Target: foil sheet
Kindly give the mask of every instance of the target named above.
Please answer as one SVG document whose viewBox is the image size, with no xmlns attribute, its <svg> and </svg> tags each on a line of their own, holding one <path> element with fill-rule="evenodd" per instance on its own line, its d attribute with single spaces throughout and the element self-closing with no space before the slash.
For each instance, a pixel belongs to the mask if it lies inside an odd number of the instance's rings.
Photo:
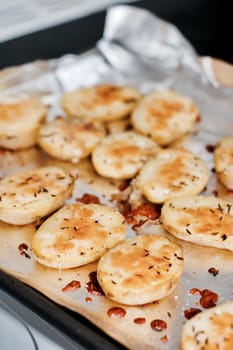
<svg viewBox="0 0 233 350">
<path fill-rule="evenodd" d="M 146 10 L 128 6 L 115 6 L 108 9 L 103 36 L 93 49 L 80 55 L 66 55 L 55 60 L 39 61 L 17 67 L 6 69 L 0 72 L 0 101 L 13 100 L 27 95 L 41 97 L 43 101 L 51 106 L 48 118 L 51 119 L 64 113 L 59 104 L 62 93 L 80 87 L 86 87 L 105 82 L 132 85 L 139 88 L 144 93 L 154 90 L 172 89 L 189 96 L 194 100 L 200 109 L 201 119 L 196 133 L 188 138 L 181 141 L 181 144 L 201 156 L 207 163 L 210 171 L 213 167 L 213 156 L 206 149 L 207 144 L 214 145 L 222 136 L 233 135 L 233 89 L 223 87 L 219 84 L 209 66 L 202 64 L 196 52 L 175 26 L 162 20 Z M 164 349 L 177 350 L 182 326 L 185 321 L 183 311 L 198 304 L 198 299 L 187 292 L 192 288 L 210 289 L 219 294 L 219 303 L 232 299 L 233 285 L 233 253 L 208 248 L 198 247 L 189 244 L 183 243 L 184 255 L 188 257 L 183 276 L 177 289 L 165 302 L 157 314 L 166 318 L 171 306 L 176 311 L 171 324 L 166 333 L 168 337 L 168 342 L 164 343 L 159 340 L 152 345 L 146 345 L 147 334 L 141 335 L 141 343 L 135 337 L 135 343 L 126 338 L 114 334 L 114 328 L 108 333 L 128 347 L 136 349 Z M 212 194 L 218 186 L 215 176 L 212 172 L 205 194 Z M 219 275 L 214 277 L 208 273 L 208 268 L 215 266 L 220 271 Z M 80 312 L 89 319 L 88 308 L 84 305 Z M 87 186 L 76 190 L 80 197 L 80 191 L 91 191 Z M 229 197 L 222 190 L 222 196 L 227 198 L 233 202 L 233 197 Z M 65 305 L 74 310 L 71 300 Z M 1 267 L 6 270 L 3 257 L 1 261 Z M 123 328 L 128 329 L 127 320 Z"/>
</svg>

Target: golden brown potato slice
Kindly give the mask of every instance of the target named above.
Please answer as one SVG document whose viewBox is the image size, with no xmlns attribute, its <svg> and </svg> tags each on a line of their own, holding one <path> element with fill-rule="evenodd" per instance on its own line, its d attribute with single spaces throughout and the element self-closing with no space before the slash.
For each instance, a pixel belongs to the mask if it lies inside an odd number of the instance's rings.
<svg viewBox="0 0 233 350">
<path fill-rule="evenodd" d="M 223 304 L 213 307 L 198 314 L 190 319 L 186 323 L 183 327 L 181 338 L 180 349 L 183 350 L 210 350 L 214 349 L 223 350 L 229 350 L 233 349 L 233 302 L 230 301 Z"/>
<path fill-rule="evenodd" d="M 163 205 L 161 215 L 163 227 L 170 233 L 179 238 L 196 244 L 211 246 L 224 249 L 233 250 L 233 211 L 232 204 L 222 199 L 214 197 L 196 196 L 181 196 L 183 197 L 172 198 L 166 201 Z"/>
<path fill-rule="evenodd" d="M 214 151 L 214 161 L 216 173 L 218 177 L 220 182 L 227 188 L 230 190 L 233 190 L 233 136 L 229 136 L 220 140 Z"/>
<path fill-rule="evenodd" d="M 183 262 L 182 251 L 180 247 L 163 236 L 152 235 L 148 236 L 139 236 L 128 239 L 111 249 L 102 256 L 97 265 L 97 277 L 98 281 L 106 295 L 111 299 L 117 302 L 130 305 L 135 305 L 147 303 L 164 298 L 172 292 L 176 286 L 179 280 L 183 270 Z"/>
<path fill-rule="evenodd" d="M 159 145 L 165 145 L 169 144 L 185 134 L 190 133 L 195 130 L 195 125 L 199 112 L 195 104 L 190 98 L 171 91 L 165 91 L 161 92 L 153 92 L 141 99 L 135 108 L 132 114 L 132 124 L 136 130 L 148 136 L 151 136 Z"/>
<path fill-rule="evenodd" d="M 44 222 L 34 236 L 32 242 L 32 250 L 37 261 L 46 266 L 62 269 L 76 267 L 95 261 L 108 249 L 114 246 L 125 238 L 126 228 L 124 221 L 124 217 L 118 212 L 108 206 L 96 204 L 70 204 L 61 209 Z"/>
<path fill-rule="evenodd" d="M 79 160 L 88 156 L 105 135 L 104 128 L 100 125 L 92 123 L 83 122 L 82 120 L 74 119 L 57 118 L 49 123 L 43 124 L 40 128 L 38 142 L 42 149 L 49 154 L 54 157 L 61 160 L 66 160 L 75 163 L 79 162 Z"/>
<path fill-rule="evenodd" d="M 47 112 L 47 107 L 37 100 L 32 99 L 29 99 L 14 103 L 0 104 L 0 146 L 8 149 L 15 150 L 27 148 L 32 146 L 36 144 L 38 131 L 40 123 L 45 117 Z"/>
<path fill-rule="evenodd" d="M 176 196 L 187 195 L 192 195 L 199 194 L 205 187 L 208 180 L 209 174 L 207 166 L 203 160 L 189 151 L 182 149 L 168 149 L 160 152 L 157 155 L 154 159 L 148 161 L 142 168 L 138 177 L 138 186 L 145 197 L 150 201 L 154 203 L 162 203 L 169 198 Z"/>
<path fill-rule="evenodd" d="M 93 87 L 80 89 L 70 92 L 64 94 L 61 103 L 66 113 L 71 116 L 82 118 L 86 120 L 112 121 L 120 119 L 130 114 L 137 101 L 141 95 L 135 88 L 105 84 L 107 85 L 98 85 Z"/>
<path fill-rule="evenodd" d="M 53 166 L 48 166 L 39 168 L 31 170 L 26 170 L 7 177 L 0 181 L 0 220 L 10 224 L 21 225 L 28 224 L 51 213 L 62 206 L 66 200 L 71 194 L 73 189 L 74 179 L 71 175 L 67 174 L 63 169 Z"/>
<path fill-rule="evenodd" d="M 110 135 L 104 139 L 102 141 L 94 150 L 92 154 L 92 162 L 97 173 L 105 177 L 117 179 L 128 179 L 134 177 L 145 162 L 159 151 L 159 148 L 155 142 L 144 136 L 131 131 L 128 131 L 117 134 Z"/>
</svg>

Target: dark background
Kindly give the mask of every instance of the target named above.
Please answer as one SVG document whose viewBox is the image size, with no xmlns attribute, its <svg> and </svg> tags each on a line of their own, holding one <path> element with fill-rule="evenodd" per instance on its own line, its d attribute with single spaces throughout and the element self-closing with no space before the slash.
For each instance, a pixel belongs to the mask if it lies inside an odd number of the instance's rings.
<svg viewBox="0 0 233 350">
<path fill-rule="evenodd" d="M 230 6 L 231 2 L 227 0 L 184 0 L 180 1 L 170 0 L 146 0 L 142 1 L 136 1 L 131 5 L 147 8 L 162 18 L 176 25 L 191 43 L 200 55 L 207 55 L 225 60 L 229 62 L 233 63 L 233 49 L 231 33 L 232 33 L 231 15 Z M 0 68 L 20 64 L 38 59 L 45 59 L 58 57 L 67 53 L 76 53 L 92 47 L 102 35 L 104 23 L 105 13 L 104 11 L 89 16 L 21 37 L 17 39 L 11 40 L 0 44 Z"/>
</svg>

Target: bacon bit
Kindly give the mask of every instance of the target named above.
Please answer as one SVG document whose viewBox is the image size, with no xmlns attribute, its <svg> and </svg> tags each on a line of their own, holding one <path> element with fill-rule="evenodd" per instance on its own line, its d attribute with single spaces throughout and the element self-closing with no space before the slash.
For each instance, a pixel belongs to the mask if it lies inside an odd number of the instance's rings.
<svg viewBox="0 0 233 350">
<path fill-rule="evenodd" d="M 154 220 L 157 218 L 158 218 L 159 215 L 154 205 L 148 203 L 146 204 L 142 204 L 138 207 L 132 211 L 133 216 L 144 216 L 149 219 Z"/>
<path fill-rule="evenodd" d="M 164 330 L 167 329 L 167 323 L 165 321 L 158 319 L 154 319 L 156 320 L 151 321 L 151 328 L 154 330 L 159 332 Z"/>
<path fill-rule="evenodd" d="M 20 255 L 21 255 L 29 259 L 31 258 L 29 254 L 27 253 L 28 247 L 29 246 L 25 243 L 21 243 L 20 245 L 19 243 L 18 249 L 20 253 Z"/>
<path fill-rule="evenodd" d="M 135 225 L 139 225 L 139 226 L 146 222 L 148 220 L 154 220 L 159 217 L 159 213 L 155 206 L 153 204 L 147 203 L 146 204 L 142 204 L 135 209 L 130 208 L 132 207 L 126 206 L 122 212 L 122 214 L 125 218 L 126 222 L 129 224 Z"/>
<path fill-rule="evenodd" d="M 18 249 L 20 252 L 25 251 L 29 250 L 28 249 L 28 245 L 25 243 L 21 243 L 20 245 L 19 243 Z"/>
<path fill-rule="evenodd" d="M 216 197 L 218 197 L 218 191 L 216 190 L 212 190 L 212 194 Z"/>
<path fill-rule="evenodd" d="M 196 118 L 196 122 L 199 123 L 202 119 L 201 115 L 199 114 Z"/>
<path fill-rule="evenodd" d="M 123 211 L 121 213 L 124 217 L 126 221 L 129 224 L 133 224 L 131 225 L 137 224 L 137 222 L 136 218 L 133 217 L 133 213 L 131 208 L 129 207 L 125 207 Z"/>
<path fill-rule="evenodd" d="M 100 201 L 98 197 L 94 195 L 87 193 L 86 193 L 80 198 L 75 198 L 76 202 L 79 202 L 85 204 L 100 204 Z"/>
<path fill-rule="evenodd" d="M 146 321 L 147 320 L 143 317 L 138 317 L 134 319 L 134 323 L 137 324 L 144 324 Z"/>
<path fill-rule="evenodd" d="M 214 267 L 212 267 L 208 269 L 208 272 L 214 276 L 214 278 L 217 274 L 218 276 L 219 270 Z"/>
<path fill-rule="evenodd" d="M 98 282 L 97 277 L 97 273 L 98 272 L 94 271 L 90 273 L 89 274 L 89 278 L 90 278 L 89 282 L 86 283 L 86 288 L 88 291 L 90 293 L 94 295 L 104 295 L 104 293 L 101 287 Z"/>
<path fill-rule="evenodd" d="M 189 290 L 189 294 L 196 295 L 200 295 L 201 293 L 201 291 L 197 288 L 193 288 Z"/>
<path fill-rule="evenodd" d="M 92 302 L 92 298 L 88 297 L 86 297 L 85 300 L 87 303 L 91 303 Z"/>
<path fill-rule="evenodd" d="M 168 342 L 168 338 L 167 335 L 165 335 L 159 339 L 164 343 Z"/>
<path fill-rule="evenodd" d="M 215 149 L 215 145 L 207 144 L 205 147 L 208 152 L 213 153 Z"/>
<path fill-rule="evenodd" d="M 81 286 L 80 281 L 74 280 L 70 282 L 67 285 L 62 288 L 62 291 L 65 292 L 74 291 L 72 290 L 79 289 Z"/>
<path fill-rule="evenodd" d="M 200 294 L 201 294 L 200 303 L 203 308 L 210 308 L 216 306 L 216 302 L 218 301 L 218 294 L 207 289 L 203 289 L 205 290 L 202 290 Z"/>
<path fill-rule="evenodd" d="M 125 316 L 126 315 L 126 311 L 123 308 L 119 307 L 113 307 L 111 308 L 107 311 L 107 315 L 110 317 L 115 318 L 121 318 Z"/>
<path fill-rule="evenodd" d="M 190 309 L 184 310 L 184 315 L 188 320 L 195 316 L 197 314 L 203 311 L 201 311 L 201 310 L 197 308 L 193 308 L 191 307 Z"/>
</svg>

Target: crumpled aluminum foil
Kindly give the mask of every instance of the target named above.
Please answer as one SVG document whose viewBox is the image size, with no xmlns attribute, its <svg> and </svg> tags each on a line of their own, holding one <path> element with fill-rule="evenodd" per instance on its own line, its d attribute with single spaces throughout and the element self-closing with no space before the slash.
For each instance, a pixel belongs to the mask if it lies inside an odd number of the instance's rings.
<svg viewBox="0 0 233 350">
<path fill-rule="evenodd" d="M 7 69 L 0 71 L 0 101 L 8 99 L 14 96 L 34 95 L 43 97 L 45 102 L 52 104 L 58 100 L 63 92 L 71 90 L 81 86 L 84 87 L 104 82 L 133 85 L 137 87 L 145 94 L 149 91 L 170 88 L 191 96 L 200 108 L 201 114 L 205 116 L 205 129 L 210 133 L 219 135 L 233 133 L 231 120 L 232 116 L 232 107 L 233 89 L 221 86 L 215 78 L 214 74 L 209 65 L 202 65 L 198 56 L 193 48 L 175 26 L 162 20 L 146 10 L 140 8 L 124 5 L 111 7 L 107 13 L 103 37 L 92 50 L 80 55 L 66 55 L 54 60 L 42 61 L 37 61 L 17 67 Z"/>
<path fill-rule="evenodd" d="M 55 60 L 39 61 L 17 67 L 6 69 L 0 72 L 0 100 L 12 99 L 27 95 L 42 97 L 43 101 L 51 105 L 49 118 L 63 114 L 59 103 L 62 93 L 80 87 L 85 87 L 105 82 L 132 85 L 139 88 L 144 94 L 152 90 L 173 89 L 190 96 L 200 108 L 201 121 L 198 125 L 198 132 L 189 138 L 188 142 L 185 146 L 201 156 L 207 163 L 210 170 L 213 166 L 212 154 L 205 150 L 206 144 L 215 144 L 222 136 L 233 135 L 233 89 L 223 87 L 219 84 L 209 66 L 203 66 L 196 52 L 175 26 L 160 19 L 148 11 L 134 7 L 124 5 L 111 7 L 108 11 L 103 36 L 93 49 L 80 55 L 66 55 Z M 208 284 L 210 289 L 216 289 L 216 284 L 212 276 L 208 278 L 198 273 L 194 276 L 188 273 L 181 281 L 181 287 L 186 290 L 193 286 L 202 288 L 204 283 Z M 222 302 L 232 297 L 232 272 L 230 268 L 223 272 L 223 277 L 218 280 L 218 291 Z M 176 331 L 176 339 L 166 345 L 160 345 L 164 349 L 176 350 L 179 339 L 179 335 Z M 214 176 L 212 173 L 206 193 L 211 193 L 216 185 Z M 191 299 L 188 297 L 182 301 L 183 309 L 187 308 Z M 178 323 L 180 328 L 183 322 L 181 318 Z M 200 259 L 205 256 L 204 252 L 200 255 Z M 207 261 L 203 265 L 208 266 Z"/>
</svg>

